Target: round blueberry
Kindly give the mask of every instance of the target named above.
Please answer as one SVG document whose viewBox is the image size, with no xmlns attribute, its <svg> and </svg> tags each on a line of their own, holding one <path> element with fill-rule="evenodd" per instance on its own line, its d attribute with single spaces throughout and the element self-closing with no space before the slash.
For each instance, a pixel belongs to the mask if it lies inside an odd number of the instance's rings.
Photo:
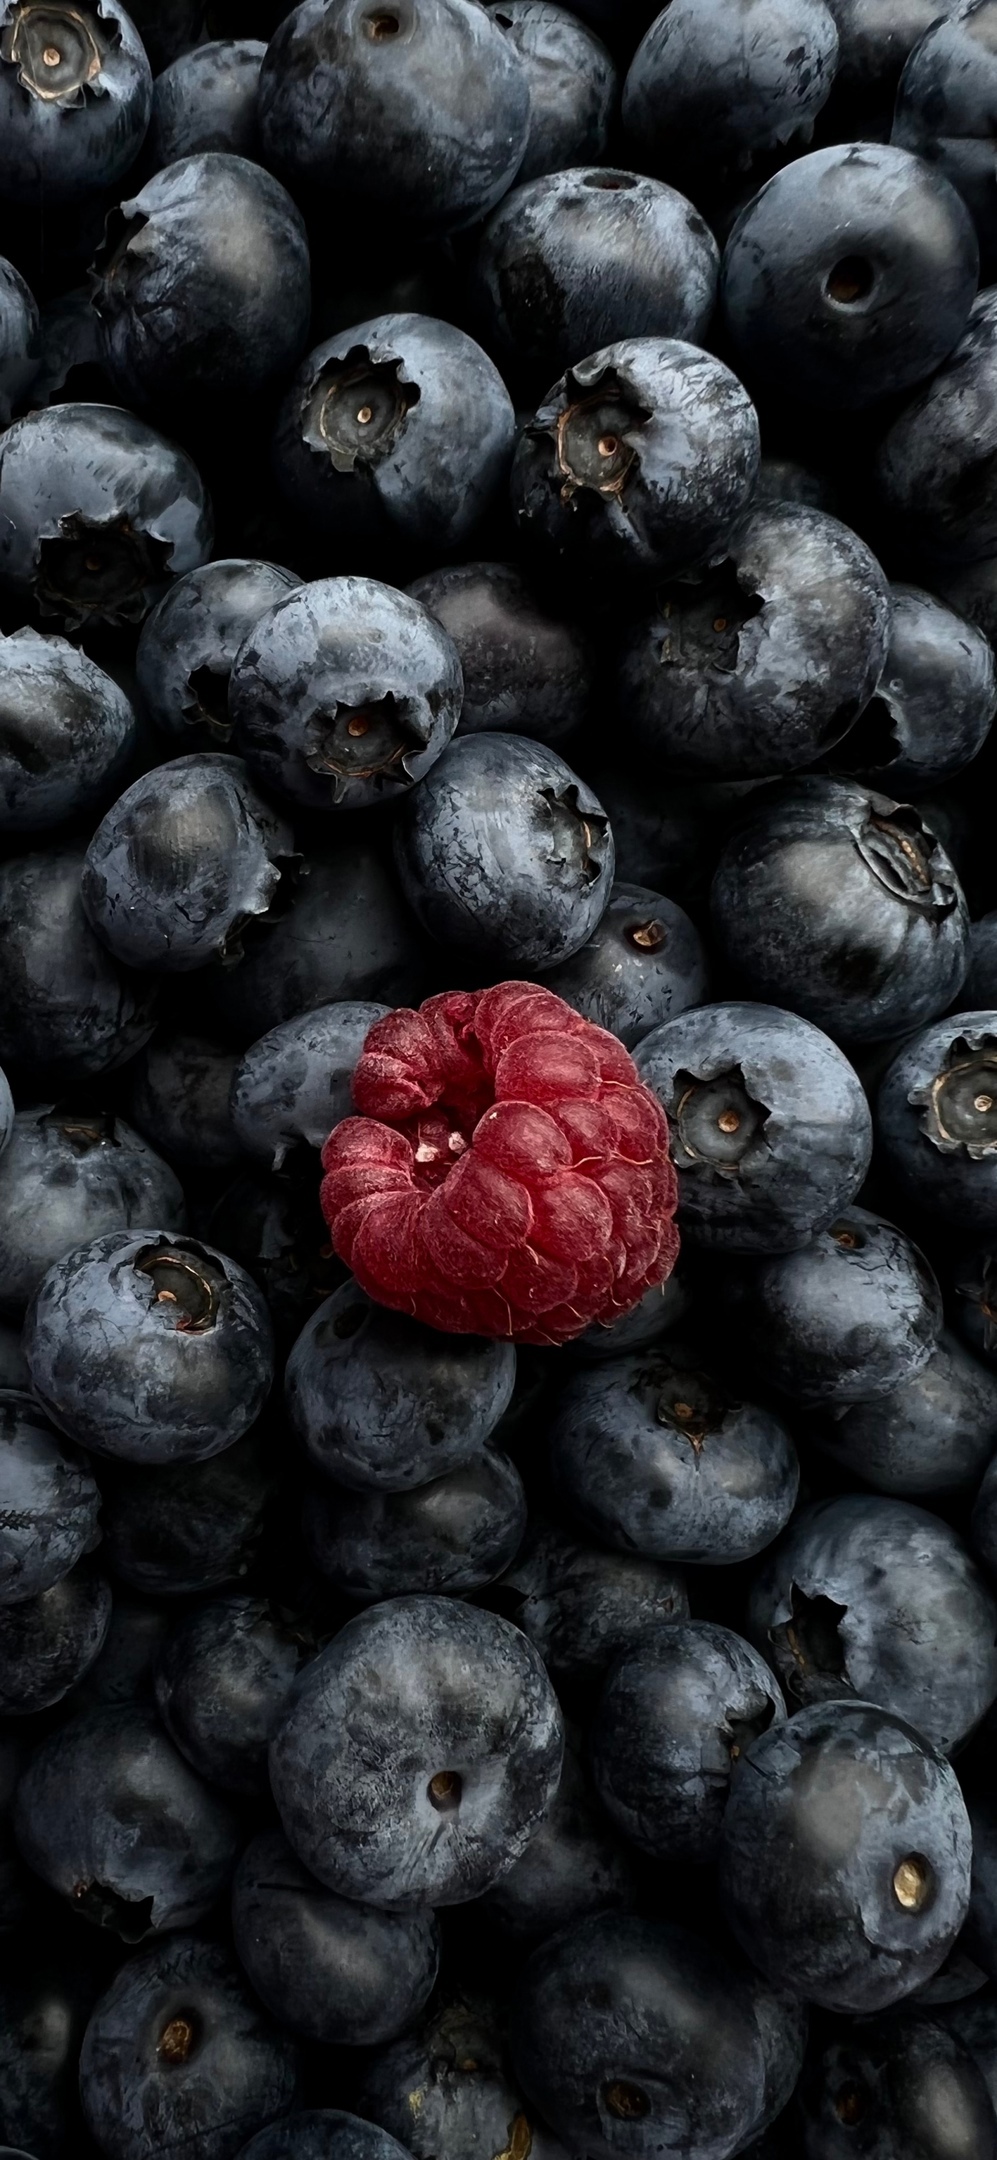
<svg viewBox="0 0 997 2160">
<path fill-rule="evenodd" d="M 138 719 L 130 700 L 114 680 L 67 641 L 25 628 L 0 642 L 0 702 L 4 716 L 0 750 L 0 833 L 47 831 L 94 808 L 111 796 L 134 750 Z"/>
<path fill-rule="evenodd" d="M 444 627 L 457 649 L 463 673 L 464 693 L 458 730 L 461 735 L 488 729 L 521 734 L 555 746 L 571 735 L 587 716 L 593 698 L 594 652 L 582 626 L 566 616 L 552 612 L 546 598 L 542 601 L 514 565 L 503 563 L 461 563 L 416 578 L 409 591 Z M 549 0 L 518 0 L 518 4 L 547 7 Z"/>
<path fill-rule="evenodd" d="M 518 53 L 527 74 L 530 96 L 529 132 L 516 177 L 519 184 L 545 173 L 556 173 L 587 160 L 601 160 L 606 156 L 618 95 L 618 75 L 610 52 L 575 11 L 547 0 L 489 0 L 488 12 Z"/>
<path fill-rule="evenodd" d="M 410 2153 L 384 2131 L 368 2121 L 339 2110 L 309 2110 L 289 2115 L 258 2133 L 242 2151 L 238 2160 L 410 2160 Z"/>
<path fill-rule="evenodd" d="M 142 627 L 136 655 L 136 672 L 144 704 L 156 726 L 188 748 L 226 748 L 231 735 L 232 721 L 228 705 L 228 683 L 235 655 L 254 623 L 301 582 L 293 572 L 265 562 L 229 559 L 213 561 L 179 579 L 150 613 Z"/>
<path fill-rule="evenodd" d="M 100 1654 L 109 1628 L 112 1605 L 111 1591 L 105 1579 L 86 1561 L 34 1598 L 0 1606 L 0 1716 L 29 1716 L 58 1704 L 84 1677 Z"/>
<path fill-rule="evenodd" d="M 263 1600 L 232 1596 L 200 1606 L 179 1621 L 161 1648 L 155 1680 L 155 1701 L 166 1730 L 192 1767 L 210 1784 L 235 1793 L 268 1793 L 267 1747 L 282 1716 L 296 1676 L 308 1653 L 308 1646 L 292 1622 L 284 1625 Z"/>
<path fill-rule="evenodd" d="M 149 1139 L 154 1137 L 170 1161 L 184 1170 L 226 1170 L 242 1162 L 243 1156 L 231 1119 L 230 1092 L 240 1053 L 220 1043 L 197 1036 L 161 1031 L 130 1064 L 127 1089 L 129 1113 L 135 1125 Z M 175 1208 L 159 1205 L 146 1212 L 146 1219 L 168 1219 L 183 1227 Z"/>
<path fill-rule="evenodd" d="M 741 0 L 736 37 L 724 0 L 669 0 L 638 46 L 623 88 L 624 127 L 646 167 L 699 192 L 714 190 L 725 176 L 750 172 L 752 160 L 785 153 L 809 141 L 815 119 L 831 90 L 838 47 L 834 8 L 815 0 Z"/>
<path fill-rule="evenodd" d="M 14 265 L 0 256 L 0 427 L 8 427 L 14 411 L 24 400 L 38 374 L 42 356 L 39 310 L 29 286 Z"/>
<path fill-rule="evenodd" d="M 153 1598 L 171 1598 L 205 1593 L 242 1580 L 256 1566 L 273 1513 L 278 1487 L 275 1463 L 258 1426 L 221 1454 L 195 1463 L 184 1461 L 157 1465 L 119 1463 L 102 1465 L 102 1503 L 103 1553 L 114 1576 L 134 1591 Z"/>
<path fill-rule="evenodd" d="M 193 154 L 219 151 L 259 160 L 257 98 L 260 70 L 267 45 L 250 37 L 211 41 L 179 54 L 154 78 L 151 120 L 144 153 L 155 171 Z"/>
<path fill-rule="evenodd" d="M 815 2051 L 800 2087 L 800 2124 L 807 2151 L 835 2160 L 853 2149 L 857 2135 L 886 2160 L 902 2160 L 917 2152 L 942 2151 L 942 2140 L 957 2139 L 982 2160 L 997 2157 L 997 2121 L 985 2078 L 966 2044 L 929 2015 L 855 2024 L 824 2040 L 824 2046 Z"/>
<path fill-rule="evenodd" d="M 322 1485 L 305 1503 L 303 1534 L 319 1572 L 355 1604 L 411 1593 L 469 1595 L 499 1577 L 518 1551 L 527 1521 L 527 1500 L 518 1471 L 508 1456 L 488 1447 L 480 1457 L 412 1490 L 391 1492 Z"/>
<path fill-rule="evenodd" d="M 988 736 L 997 706 L 997 676 L 992 648 L 985 634 L 930 594 L 908 585 L 892 585 L 893 612 L 889 649 L 874 695 L 835 751 L 830 763 L 896 795 L 918 794 L 960 770 L 977 756 Z"/>
<path fill-rule="evenodd" d="M 923 1367 L 883 1398 L 840 1408 L 812 1430 L 813 1443 L 850 1475 L 880 1492 L 903 1498 L 929 1498 L 936 1493 L 974 1492 L 997 1447 L 997 1375 L 964 1348 L 957 1336 L 945 1331 Z"/>
<path fill-rule="evenodd" d="M 5 860 L 0 866 L 0 1057 L 31 1071 L 36 1096 L 72 1087 L 127 1062 L 153 1034 L 156 1017 L 156 990 L 149 978 L 123 972 L 94 933 L 81 906 L 80 885 L 85 859 L 82 847 L 67 845 Z M 31 982 L 31 998 L 24 997 L 25 983 Z"/>
<path fill-rule="evenodd" d="M 183 1229 L 186 1209 L 182 1189 L 171 1169 L 122 1118 L 64 1102 L 21 1111 L 13 1121 L 10 1142 L 0 1161 L 0 1310 L 20 1318 L 48 1268 L 74 1249 L 107 1232 L 163 1218 Z"/>
<path fill-rule="evenodd" d="M 885 1166 L 909 1204 L 971 1236 L 997 1230 L 997 1011 L 963 1011 L 922 1031 L 909 1042 L 892 1063 L 880 1087 L 876 1107 L 876 1133 Z"/>
<path fill-rule="evenodd" d="M 902 536 L 905 552 L 920 554 L 930 565 L 973 565 L 997 551 L 997 296 L 990 288 L 975 301 L 964 333 L 954 351 L 928 383 L 908 400 L 881 439 L 874 463 L 881 504 Z M 957 607 L 962 604 L 949 583 L 944 594 Z"/>
<path fill-rule="evenodd" d="M 934 8 L 934 0 L 925 0 L 924 35 L 912 42 L 897 88 L 892 131 L 893 142 L 917 154 L 959 191 L 972 217 L 979 241 L 983 284 L 990 283 L 997 268 L 997 237 L 991 188 L 988 184 L 990 122 L 997 85 L 993 0 L 976 0 Z"/>
<path fill-rule="evenodd" d="M 271 1030 L 246 1052 L 236 1069 L 231 1082 L 231 1118 L 233 1132 L 244 1150 L 275 1170 L 280 1170 L 288 1153 L 300 1145 L 319 1150 L 335 1125 L 352 1112 L 352 1074 L 370 1028 L 391 1009 L 385 1005 L 358 1001 L 345 1001 L 315 1008 Z"/>
<path fill-rule="evenodd" d="M 708 993 L 708 960 L 698 931 L 682 909 L 662 895 L 635 885 L 619 882 L 613 886 L 608 907 L 592 936 L 574 956 L 544 975 L 544 984 L 590 1021 L 616 1035 L 631 1050 L 659 1025 L 689 1006 L 701 1005 Z"/>
<path fill-rule="evenodd" d="M 90 0 L 90 5 L 51 0 L 41 7 L 28 0 L 5 0 L 0 9 L 0 198 L 27 206 L 65 204 L 112 187 L 124 176 L 142 145 L 152 106 L 152 74 L 142 41 L 129 15 L 113 0 Z"/>
<path fill-rule="evenodd" d="M 55 1431 L 37 1400 L 30 1393 L 6 1388 L 0 1391 L 0 1606 L 36 1598 L 64 1578 L 99 1540 L 100 1495 L 86 1460 Z"/>
<path fill-rule="evenodd" d="M 687 1618 L 689 1608 L 684 1579 L 677 1568 L 632 1552 L 613 1552 L 580 1542 L 571 1530 L 533 1512 L 523 1545 L 497 1590 L 502 1609 L 534 1643 L 563 1697 L 587 1698 L 600 1685 L 614 1659 L 631 1648 L 649 1628 L 661 1622 Z"/>
</svg>

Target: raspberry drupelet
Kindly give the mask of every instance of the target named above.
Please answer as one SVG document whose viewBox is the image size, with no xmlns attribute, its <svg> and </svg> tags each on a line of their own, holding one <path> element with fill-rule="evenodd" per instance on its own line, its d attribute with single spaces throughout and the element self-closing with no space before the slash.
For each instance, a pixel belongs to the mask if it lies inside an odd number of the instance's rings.
<svg viewBox="0 0 997 2160">
<path fill-rule="evenodd" d="M 676 1190 L 665 1115 L 618 1038 L 587 1021 L 553 993 L 529 982 L 512 981 L 481 992 L 448 992 L 378 1020 L 368 1033 L 354 1074 L 352 1095 L 360 1115 L 342 1120 L 324 1145 L 321 1200 L 335 1249 L 369 1296 L 436 1328 L 550 1346 L 567 1342 L 595 1321 L 610 1324 L 671 1272 L 677 1255 Z"/>
</svg>

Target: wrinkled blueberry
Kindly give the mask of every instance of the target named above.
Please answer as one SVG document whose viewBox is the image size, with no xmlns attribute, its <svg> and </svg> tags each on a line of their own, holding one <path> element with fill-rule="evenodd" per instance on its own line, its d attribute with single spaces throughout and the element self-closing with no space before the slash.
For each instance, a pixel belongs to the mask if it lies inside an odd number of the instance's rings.
<svg viewBox="0 0 997 2160">
<path fill-rule="evenodd" d="M 59 1702 L 87 1673 L 103 1647 L 111 1616 L 111 1592 L 105 1579 L 86 1561 L 34 1598 L 0 1607 L 0 1716 L 20 1716 L 44 1710 Z"/>
<path fill-rule="evenodd" d="M 10 1144 L 0 1160 L 0 1310 L 19 1319 L 49 1267 L 74 1249 L 107 1232 L 165 1218 L 181 1230 L 186 1223 L 183 1190 L 170 1168 L 122 1118 L 64 1101 L 20 1112 L 14 1121 Z"/>
<path fill-rule="evenodd" d="M 582 625 L 549 611 L 513 564 L 464 562 L 416 578 L 409 591 L 444 627 L 457 649 L 464 677 L 464 697 L 457 731 L 462 734 L 488 729 L 518 733 L 557 746 L 584 721 L 592 701 L 595 654 Z M 546 6 L 549 0 L 518 0 L 518 4 Z"/>
<path fill-rule="evenodd" d="M 155 1701 L 168 1734 L 196 1771 L 210 1784 L 237 1793 L 268 1793 L 267 1748 L 309 1648 L 290 1623 L 283 1624 L 261 1599 L 229 1598 L 201 1606 L 180 1621 L 162 1646 L 155 1681 Z"/>
<path fill-rule="evenodd" d="M 188 748 L 227 748 L 233 727 L 228 705 L 228 682 L 236 652 L 257 620 L 301 582 L 293 572 L 268 563 L 241 560 L 211 561 L 177 581 L 147 617 L 141 631 L 136 656 L 136 673 L 146 708 L 157 726 Z"/>
</svg>

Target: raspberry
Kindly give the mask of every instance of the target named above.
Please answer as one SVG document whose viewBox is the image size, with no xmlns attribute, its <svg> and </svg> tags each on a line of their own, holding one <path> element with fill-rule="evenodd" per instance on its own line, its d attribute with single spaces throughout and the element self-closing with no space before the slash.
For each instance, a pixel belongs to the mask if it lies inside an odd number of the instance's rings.
<svg viewBox="0 0 997 2160">
<path fill-rule="evenodd" d="M 372 1298 L 435 1327 L 548 1346 L 562 1344 L 594 1322 L 611 1323 L 671 1272 L 677 1254 L 676 1189 L 664 1113 L 617 1038 L 584 1019 L 551 991 L 515 980 L 481 992 L 448 992 L 378 1020 L 368 1033 L 353 1079 L 353 1097 L 360 1115 L 342 1120 L 324 1145 L 321 1201 L 336 1251 Z"/>
</svg>

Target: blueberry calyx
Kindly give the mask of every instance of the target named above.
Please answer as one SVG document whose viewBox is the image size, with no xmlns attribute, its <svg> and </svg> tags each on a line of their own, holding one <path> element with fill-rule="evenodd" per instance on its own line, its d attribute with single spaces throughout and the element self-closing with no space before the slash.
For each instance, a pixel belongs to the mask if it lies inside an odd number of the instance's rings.
<svg viewBox="0 0 997 2160">
<path fill-rule="evenodd" d="M 656 1392 L 655 1414 L 658 1422 L 669 1427 L 687 1439 L 696 1455 L 700 1453 L 709 1433 L 721 1428 L 732 1405 L 712 1383 L 696 1372 L 675 1367 L 659 1367 L 639 1374 L 631 1391 L 639 1394 L 648 1383 Z"/>
<path fill-rule="evenodd" d="M 179 2065 L 188 2060 L 196 2041 L 196 2031 L 194 2021 L 187 2015 L 178 2015 L 170 2019 L 162 2033 L 156 2051 L 158 2057 L 168 2064 Z"/>
<path fill-rule="evenodd" d="M 737 1064 L 726 1071 L 710 1076 L 678 1071 L 675 1077 L 676 1107 L 673 1117 L 673 1157 L 677 1167 L 720 1179 L 738 1176 L 749 1154 L 768 1147 L 763 1132 L 771 1112 L 750 1093 L 742 1068 Z"/>
<path fill-rule="evenodd" d="M 334 776 L 342 781 L 386 778 L 400 766 L 408 774 L 407 759 L 425 749 L 428 730 L 415 724 L 418 708 L 415 701 L 400 699 L 390 693 L 380 698 L 367 700 L 361 705 L 337 704 L 331 714 L 314 713 L 306 723 L 303 756 L 311 771 Z"/>
<path fill-rule="evenodd" d="M 963 1149 L 970 1160 L 982 1160 L 997 1152 L 997 1036 L 988 1033 L 962 1036 L 953 1039 L 940 1068 L 928 1082 L 907 1094 L 911 1105 L 922 1109 L 921 1130 L 939 1151 L 950 1155 Z"/>
<path fill-rule="evenodd" d="M 619 2121 L 639 2121 L 645 2119 L 651 2110 L 651 2100 L 643 2088 L 628 2079 L 616 2079 L 603 2086 L 603 2100 L 607 2113 Z"/>
<path fill-rule="evenodd" d="M 19 85 L 40 102 L 71 107 L 83 104 L 86 92 L 101 94 L 105 87 L 100 79 L 106 54 L 121 34 L 98 23 L 93 14 L 75 7 L 47 4 L 37 5 L 28 0 L 17 9 L 0 34 L 0 61 L 17 68 Z"/>
<path fill-rule="evenodd" d="M 571 373 L 566 377 L 567 402 L 557 416 L 552 428 L 562 480 L 561 499 L 567 503 L 578 489 L 587 489 L 604 496 L 622 496 L 633 468 L 639 464 L 637 445 L 631 440 L 632 433 L 645 425 L 651 414 L 628 391 L 616 370 L 605 370 L 593 387 L 583 390 Z"/>
<path fill-rule="evenodd" d="M 596 882 L 603 873 L 609 821 L 605 815 L 580 806 L 578 785 L 570 784 L 559 790 L 549 786 L 539 789 L 539 800 L 544 807 L 561 847 L 561 861 L 575 863 L 587 887 Z"/>
<path fill-rule="evenodd" d="M 728 559 L 698 578 L 689 578 L 673 586 L 662 602 L 662 614 L 668 626 L 659 651 L 662 665 L 704 668 L 730 674 L 736 672 L 740 658 L 740 633 L 746 624 L 764 611 L 765 600 L 739 573 L 735 563 Z"/>
<path fill-rule="evenodd" d="M 463 1780 L 457 1771 L 445 1770 L 435 1774 L 428 1782 L 427 1795 L 434 1810 L 443 1815 L 453 1814 L 459 1809 L 463 1791 Z"/>
<path fill-rule="evenodd" d="M 327 455 L 335 470 L 344 473 L 378 462 L 394 444 L 410 411 L 420 398 L 419 386 L 401 378 L 402 359 L 391 356 L 375 362 L 367 346 L 352 347 L 343 360 L 334 359 L 321 369 L 309 393 L 302 416 L 304 437 L 313 450 Z"/>
<path fill-rule="evenodd" d="M 93 1881 L 81 1881 L 73 1885 L 72 1896 L 75 1909 L 95 1926 L 114 1932 L 126 1944 L 136 1944 L 144 1939 L 151 1930 L 154 1898 L 128 1899 L 108 1885 Z"/>
<path fill-rule="evenodd" d="M 79 627 L 92 615 L 110 622 L 139 621 L 146 611 L 146 588 L 160 584 L 168 577 L 172 553 L 172 544 L 136 529 L 126 515 L 91 523 L 75 512 L 60 518 L 58 535 L 44 536 L 39 543 L 39 561 L 35 584 L 41 614 L 65 614 L 69 627 Z"/>
<path fill-rule="evenodd" d="M 769 1630 L 769 1638 L 776 1656 L 777 1671 L 787 1691 L 801 1701 L 834 1700 L 853 1692 L 840 1627 L 848 1608 L 823 1595 L 810 1596 L 794 1581 L 790 1591 L 790 1619 Z"/>
<path fill-rule="evenodd" d="M 112 1112 L 77 1108 L 66 1104 L 59 1104 L 39 1118 L 39 1125 L 44 1130 L 54 1130 L 61 1134 L 77 1154 L 82 1156 L 100 1147 L 119 1147 L 121 1143 L 118 1137 L 116 1120 Z"/>
<path fill-rule="evenodd" d="M 220 744 L 228 744 L 234 728 L 228 702 L 228 690 L 230 671 L 206 664 L 192 670 L 186 679 L 187 695 L 184 699 L 182 710 L 184 719 L 193 726 L 203 726 L 208 729 L 212 738 Z"/>
<path fill-rule="evenodd" d="M 953 877 L 937 866 L 938 842 L 912 809 L 872 798 L 868 815 L 855 833 L 855 842 L 861 856 L 881 885 L 897 898 L 939 922 L 958 906 L 959 894 Z"/>
<path fill-rule="evenodd" d="M 897 1903 L 904 1911 L 915 1914 L 923 1911 L 930 1901 L 934 1890 L 934 1873 L 929 1861 L 922 1855 L 913 1853 L 904 1857 L 896 1867 L 892 1880 L 893 1893 Z"/>
<path fill-rule="evenodd" d="M 170 1246 L 162 1240 L 155 1245 L 143 1249 L 132 1263 L 136 1271 L 147 1276 L 152 1286 L 151 1305 L 165 1308 L 168 1317 L 174 1320 L 177 1333 L 207 1333 L 216 1324 L 219 1296 L 226 1280 L 223 1269 L 198 1246 L 184 1243 Z"/>
</svg>

